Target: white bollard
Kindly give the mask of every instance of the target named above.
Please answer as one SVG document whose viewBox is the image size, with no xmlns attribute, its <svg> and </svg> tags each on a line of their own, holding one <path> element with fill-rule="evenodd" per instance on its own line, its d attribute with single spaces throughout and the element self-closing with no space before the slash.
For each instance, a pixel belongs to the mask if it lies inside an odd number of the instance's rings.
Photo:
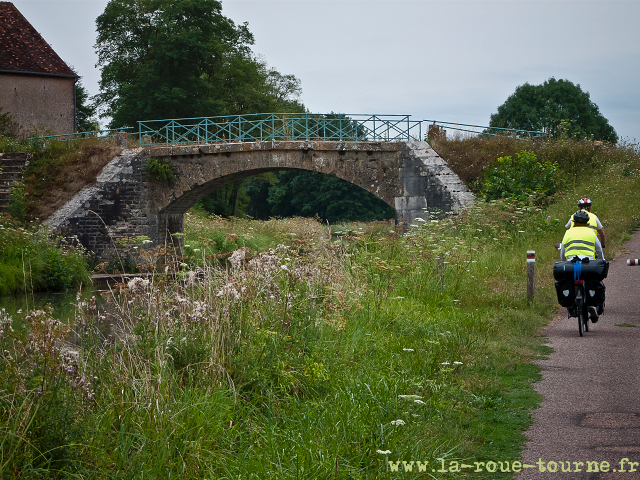
<svg viewBox="0 0 640 480">
<path fill-rule="evenodd" d="M 630 266 L 635 266 L 640 265 L 640 263 L 638 259 L 628 259 L 627 261 L 627 265 Z"/>
</svg>

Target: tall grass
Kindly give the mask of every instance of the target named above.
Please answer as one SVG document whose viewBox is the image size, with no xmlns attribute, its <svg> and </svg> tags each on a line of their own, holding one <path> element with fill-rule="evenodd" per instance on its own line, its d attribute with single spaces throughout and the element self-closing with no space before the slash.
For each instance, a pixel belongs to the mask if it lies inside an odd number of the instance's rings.
<svg viewBox="0 0 640 480">
<path fill-rule="evenodd" d="M 186 219 L 185 251 L 177 282 L 158 274 L 153 280 L 135 279 L 101 298 L 80 301 L 73 330 L 59 325 L 48 311 L 0 321 L 1 379 L 0 467 L 4 478 L 205 478 L 234 479 L 295 478 L 459 478 L 464 472 L 431 472 L 442 464 L 519 460 L 523 436 L 539 398 L 531 386 L 540 374 L 531 361 L 548 352 L 538 332 L 558 311 L 550 270 L 559 253 L 554 248 L 579 197 L 589 195 L 608 233 L 607 252 L 613 252 L 639 223 L 639 158 L 634 154 L 623 162 L 607 162 L 588 179 L 576 175 L 576 184 L 547 204 L 503 200 L 476 204 L 460 216 L 447 219 L 425 217 L 406 233 L 387 223 L 324 225 L 310 219 L 286 219 L 264 222 L 212 219 L 192 211 Z M 536 250 L 537 290 L 533 303 L 526 299 L 526 250 Z M 405 471 L 401 461 L 430 462 L 427 472 Z M 473 472 L 474 478 L 512 478 L 512 473 Z M 61 342 L 45 343 L 55 333 Z M 23 348 L 27 337 L 36 348 Z"/>
</svg>

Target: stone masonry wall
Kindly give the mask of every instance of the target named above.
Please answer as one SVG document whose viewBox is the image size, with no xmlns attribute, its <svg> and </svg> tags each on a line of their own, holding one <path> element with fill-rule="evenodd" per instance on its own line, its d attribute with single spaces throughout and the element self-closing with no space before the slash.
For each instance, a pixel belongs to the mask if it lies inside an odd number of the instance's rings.
<svg viewBox="0 0 640 480">
<path fill-rule="evenodd" d="M 399 176 L 402 182 L 402 195 L 396 197 L 394 206 L 401 217 L 409 223 L 414 223 L 416 218 L 423 218 L 429 214 L 458 213 L 475 200 L 473 193 L 468 189 L 464 183 L 448 166 L 445 160 L 440 157 L 427 142 L 415 141 L 401 144 L 402 158 L 402 165 L 399 170 Z"/>
<path fill-rule="evenodd" d="M 69 237 L 75 236 L 85 247 L 100 257 L 107 259 L 116 254 L 114 250 L 117 239 L 140 236 L 157 237 L 157 214 L 147 200 L 148 181 L 139 149 L 128 149 L 108 163 L 98 177 L 96 184 L 84 188 L 45 222 L 54 232 Z"/>
<path fill-rule="evenodd" d="M 20 134 L 29 136 L 35 131 L 41 135 L 46 135 L 48 131 L 54 134 L 74 133 L 75 126 L 74 79 L 45 76 L 1 73 L 0 78 L 0 103 L 3 113 L 10 113 L 21 128 Z"/>
</svg>

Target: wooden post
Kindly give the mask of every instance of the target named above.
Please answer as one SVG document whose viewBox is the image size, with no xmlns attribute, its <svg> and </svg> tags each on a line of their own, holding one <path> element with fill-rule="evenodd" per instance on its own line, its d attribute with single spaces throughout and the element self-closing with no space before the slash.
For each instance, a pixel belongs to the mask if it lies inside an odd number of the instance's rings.
<svg viewBox="0 0 640 480">
<path fill-rule="evenodd" d="M 535 251 L 527 251 L 527 301 L 531 302 L 535 294 Z"/>
</svg>

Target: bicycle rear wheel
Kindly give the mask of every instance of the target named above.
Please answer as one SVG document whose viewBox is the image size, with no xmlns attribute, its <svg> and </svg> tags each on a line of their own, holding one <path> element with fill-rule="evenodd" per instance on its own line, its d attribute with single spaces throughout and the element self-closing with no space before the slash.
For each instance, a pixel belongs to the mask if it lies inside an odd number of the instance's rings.
<svg viewBox="0 0 640 480">
<path fill-rule="evenodd" d="M 583 320 L 583 299 L 581 298 L 576 298 L 575 304 L 576 306 L 578 321 L 579 334 L 582 338 L 583 334 L 583 329 L 584 325 Z"/>
</svg>

